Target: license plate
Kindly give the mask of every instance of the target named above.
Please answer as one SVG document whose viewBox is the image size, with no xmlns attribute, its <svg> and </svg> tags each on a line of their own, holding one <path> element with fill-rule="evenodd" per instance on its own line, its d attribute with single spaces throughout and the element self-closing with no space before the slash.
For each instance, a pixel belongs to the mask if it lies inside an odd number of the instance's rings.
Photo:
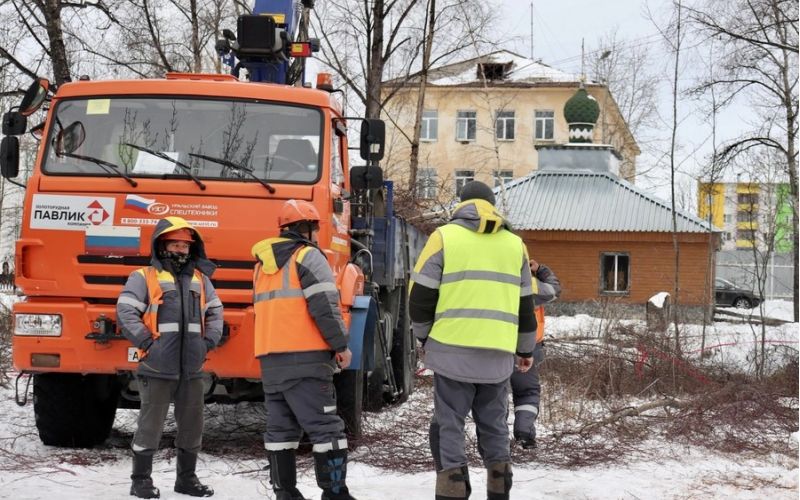
<svg viewBox="0 0 800 500">
<path fill-rule="evenodd" d="M 134 347 L 129 347 L 127 353 L 127 361 L 136 363 L 140 361 L 138 349 Z"/>
</svg>

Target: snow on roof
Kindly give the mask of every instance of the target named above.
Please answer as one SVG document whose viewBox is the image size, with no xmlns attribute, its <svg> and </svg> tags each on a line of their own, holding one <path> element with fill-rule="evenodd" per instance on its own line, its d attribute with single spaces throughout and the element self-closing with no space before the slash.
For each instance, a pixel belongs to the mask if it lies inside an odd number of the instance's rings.
<svg viewBox="0 0 800 500">
<path fill-rule="evenodd" d="M 499 51 L 464 61 L 432 69 L 430 72 L 429 83 L 441 86 L 451 86 L 478 83 L 482 81 L 478 76 L 478 64 L 501 64 L 507 67 L 505 76 L 501 81 L 505 83 L 569 82 L 578 82 L 580 79 L 579 75 L 564 72 L 549 66 L 539 61 L 524 57 L 509 51 Z"/>
</svg>

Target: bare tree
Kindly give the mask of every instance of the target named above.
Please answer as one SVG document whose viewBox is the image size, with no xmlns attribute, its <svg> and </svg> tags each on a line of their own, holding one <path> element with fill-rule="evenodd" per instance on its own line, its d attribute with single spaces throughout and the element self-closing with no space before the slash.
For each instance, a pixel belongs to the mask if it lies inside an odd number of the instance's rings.
<svg viewBox="0 0 800 500">
<path fill-rule="evenodd" d="M 720 63 L 716 74 L 702 82 L 695 88 L 695 92 L 708 92 L 712 87 L 719 90 L 722 104 L 742 101 L 748 103 L 753 113 L 749 132 L 723 146 L 718 153 L 719 162 L 727 163 L 749 150 L 765 148 L 778 152 L 790 185 L 793 215 L 792 219 L 794 276 L 793 289 L 794 321 L 800 320 L 798 306 L 799 293 L 798 260 L 798 188 L 797 165 L 798 114 L 798 3 L 792 0 L 705 0 L 702 8 L 688 9 L 690 21 L 706 36 L 720 39 L 715 56 Z"/>
<path fill-rule="evenodd" d="M 646 144 L 645 136 L 657 126 L 658 111 L 657 100 L 660 77 L 653 68 L 652 54 L 645 45 L 631 43 L 619 37 L 616 29 L 599 38 L 595 49 L 589 52 L 591 59 L 590 64 L 594 80 L 607 86 L 606 102 L 602 103 L 600 121 L 601 142 L 606 143 L 613 137 L 621 138 L 621 148 L 634 149 L 639 143 Z M 608 121 L 608 111 L 611 103 L 607 102 L 609 94 L 615 100 L 624 121 Z M 635 174 L 633 165 L 623 165 L 622 170 L 628 180 L 633 181 Z M 615 128 L 627 124 L 629 134 Z"/>
<path fill-rule="evenodd" d="M 64 20 L 65 14 L 78 10 L 83 10 L 83 16 L 70 16 L 75 24 L 81 24 L 81 18 L 96 16 L 102 22 L 117 22 L 113 13 L 117 0 L 74 1 L 62 0 L 10 0 L 3 5 L 4 15 L 13 15 L 19 24 L 19 35 L 32 39 L 37 53 L 29 60 L 24 60 L 5 47 L 0 47 L 0 55 L 15 66 L 20 72 L 32 77 L 40 74 L 42 67 L 49 68 L 52 72 L 52 78 L 56 86 L 72 80 L 74 62 L 71 57 L 67 38 L 74 37 L 74 33 Z"/>
</svg>

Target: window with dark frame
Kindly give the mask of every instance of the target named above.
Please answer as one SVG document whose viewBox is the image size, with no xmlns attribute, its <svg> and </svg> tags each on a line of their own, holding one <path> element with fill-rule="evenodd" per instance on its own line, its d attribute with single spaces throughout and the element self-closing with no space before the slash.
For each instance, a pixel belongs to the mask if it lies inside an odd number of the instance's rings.
<svg viewBox="0 0 800 500">
<path fill-rule="evenodd" d="M 495 124 L 496 128 L 496 137 L 498 140 L 509 141 L 513 141 L 515 138 L 515 111 L 507 111 L 498 111 L 496 115 L 496 120 Z"/>
<path fill-rule="evenodd" d="M 604 293 L 626 293 L 629 289 L 630 259 L 629 255 L 621 253 L 601 253 L 601 291 Z"/>
</svg>

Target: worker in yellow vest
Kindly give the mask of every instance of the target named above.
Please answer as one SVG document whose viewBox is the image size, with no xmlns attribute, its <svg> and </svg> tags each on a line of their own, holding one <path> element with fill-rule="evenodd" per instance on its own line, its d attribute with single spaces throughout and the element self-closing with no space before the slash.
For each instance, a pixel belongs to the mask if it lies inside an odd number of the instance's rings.
<svg viewBox="0 0 800 500">
<path fill-rule="evenodd" d="M 264 440 L 269 459 L 272 487 L 278 500 L 304 499 L 296 486 L 296 453 L 303 430 L 307 433 L 312 444 L 317 484 L 323 491 L 322 500 L 354 500 L 346 485 L 348 445 L 343 421 L 337 414 L 333 375 L 337 368 L 347 368 L 353 355 L 348 347 L 348 336 L 339 307 L 339 294 L 332 271 L 323 252 L 317 246 L 320 217 L 315 207 L 307 201 L 287 200 L 279 211 L 278 222 L 281 232 L 278 237 L 263 240 L 253 245 L 252 252 L 257 261 L 254 271 L 255 354 L 260 361 L 267 419 Z"/>
<path fill-rule="evenodd" d="M 171 401 L 175 404 L 177 463 L 177 477 L 173 491 L 199 497 L 213 495 L 213 489 L 201 483 L 196 474 L 197 456 L 202 444 L 204 397 L 202 370 L 207 353 L 218 345 L 223 331 L 223 307 L 209 278 L 216 266 L 207 259 L 203 241 L 198 231 L 180 217 L 168 217 L 157 222 L 152 238 L 151 265 L 134 271 L 129 277 L 117 301 L 117 321 L 123 334 L 140 351 L 137 377 L 141 402 L 137 428 L 132 444 L 133 458 L 132 484 L 130 494 L 140 498 L 159 498 L 160 492 L 151 479 L 153 458 L 161 438 L 164 423 Z"/>
<path fill-rule="evenodd" d="M 473 180 L 464 186 L 450 222 L 431 233 L 412 274 L 409 303 L 414 336 L 423 344 L 425 365 L 434 372 L 434 412 L 430 429 L 430 445 L 437 472 L 435 496 L 437 500 L 466 499 L 471 492 L 465 447 L 465 418 L 471 411 L 479 434 L 479 445 L 487 471 L 487 495 L 489 500 L 508 500 L 512 482 L 510 443 L 507 423 L 509 379 L 515 368 L 523 372 L 530 368 L 535 344 L 536 324 L 532 297 L 537 290 L 531 277 L 526 247 L 520 238 L 514 234 L 494 206 L 494 194 L 488 186 Z"/>
<path fill-rule="evenodd" d="M 536 279 L 538 291 L 534 296 L 535 313 L 537 322 L 536 346 L 533 355 L 534 363 L 530 370 L 523 372 L 516 371 L 511 377 L 512 397 L 514 405 L 514 421 L 513 434 L 516 441 L 525 449 L 536 448 L 536 433 L 535 424 L 539 414 L 541 387 L 539 373 L 539 367 L 544 359 L 544 304 L 554 301 L 560 295 L 561 289 L 560 281 L 549 267 L 539 264 L 535 259 L 530 259 L 529 263 L 532 276 Z"/>
</svg>

